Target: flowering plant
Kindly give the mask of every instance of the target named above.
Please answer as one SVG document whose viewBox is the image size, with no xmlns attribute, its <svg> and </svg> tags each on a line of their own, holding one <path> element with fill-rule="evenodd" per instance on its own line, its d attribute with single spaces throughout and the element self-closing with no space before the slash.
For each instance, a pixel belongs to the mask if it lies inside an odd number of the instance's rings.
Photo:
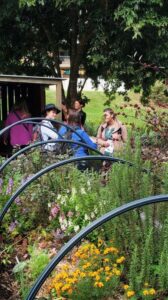
<svg viewBox="0 0 168 300">
<path fill-rule="evenodd" d="M 119 250 L 111 243 L 107 244 L 103 241 L 99 239 L 97 245 L 87 242 L 82 245 L 75 251 L 71 257 L 69 262 L 61 266 L 60 271 L 53 277 L 49 286 L 49 292 L 51 296 L 51 299 L 56 299 L 56 297 L 64 297 L 64 299 L 100 299 L 106 297 L 112 296 L 116 291 L 116 290 L 119 285 L 122 273 L 124 267 L 123 264 L 125 260 L 125 257 L 120 255 Z"/>
</svg>

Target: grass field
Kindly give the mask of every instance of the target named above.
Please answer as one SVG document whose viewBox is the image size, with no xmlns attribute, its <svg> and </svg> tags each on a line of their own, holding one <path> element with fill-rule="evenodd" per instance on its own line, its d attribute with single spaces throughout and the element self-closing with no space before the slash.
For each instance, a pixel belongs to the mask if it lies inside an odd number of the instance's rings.
<svg viewBox="0 0 168 300">
<path fill-rule="evenodd" d="M 90 100 L 89 103 L 85 106 L 84 110 L 87 114 L 87 122 L 90 124 L 99 125 L 102 121 L 103 110 L 108 107 L 110 106 L 108 105 L 104 105 L 107 100 L 107 99 L 106 95 L 102 92 L 98 91 L 88 91 L 84 93 Z M 126 103 L 121 95 L 116 94 L 116 99 L 111 102 L 110 107 L 116 112 L 125 112 L 128 116 L 127 118 L 123 116 L 120 116 L 119 119 L 123 122 L 130 123 L 135 122 L 137 126 L 141 127 L 145 125 L 143 121 L 140 119 L 135 118 L 135 111 L 134 109 L 130 107 L 122 109 L 119 108 Z M 46 92 L 46 102 L 49 103 L 55 103 L 55 91 L 54 91 L 47 89 Z M 132 92 L 130 92 L 129 95 L 131 99 L 130 103 L 134 104 L 139 102 L 140 95 Z"/>
</svg>

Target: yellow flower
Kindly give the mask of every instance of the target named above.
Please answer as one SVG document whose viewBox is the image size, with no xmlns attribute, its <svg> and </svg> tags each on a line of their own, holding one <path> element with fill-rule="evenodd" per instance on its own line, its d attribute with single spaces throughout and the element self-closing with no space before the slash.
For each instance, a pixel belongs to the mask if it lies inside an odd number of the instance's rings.
<svg viewBox="0 0 168 300">
<path fill-rule="evenodd" d="M 73 284 L 77 282 L 77 279 L 75 278 L 67 278 L 66 281 L 66 283 Z"/>
<path fill-rule="evenodd" d="M 122 256 L 115 261 L 119 264 L 120 264 L 124 262 L 125 261 L 125 257 L 123 256 Z"/>
<path fill-rule="evenodd" d="M 105 269 L 106 272 L 110 271 L 110 267 L 108 266 L 106 266 Z"/>
<path fill-rule="evenodd" d="M 110 277 L 108 275 L 105 280 L 106 280 L 107 283 L 110 279 Z"/>
<path fill-rule="evenodd" d="M 119 276 L 121 275 L 121 271 L 116 268 L 112 268 L 114 269 L 112 271 L 114 275 Z"/>
<path fill-rule="evenodd" d="M 156 294 L 156 290 L 154 288 L 150 288 L 152 289 L 149 289 L 149 294 L 151 295 L 155 295 Z"/>
<path fill-rule="evenodd" d="M 118 249 L 114 247 L 108 247 L 104 250 L 103 254 L 105 255 L 109 253 L 118 253 Z"/>
<path fill-rule="evenodd" d="M 86 277 L 86 274 L 83 272 L 81 272 L 80 275 L 82 278 Z"/>
<path fill-rule="evenodd" d="M 101 247 L 102 243 L 103 245 L 103 240 L 99 239 L 98 240 L 98 247 Z"/>
<path fill-rule="evenodd" d="M 131 290 L 127 292 L 127 297 L 130 298 L 135 295 L 135 292 L 132 290 Z"/>
<path fill-rule="evenodd" d="M 72 288 L 67 291 L 68 294 L 72 294 L 73 291 Z"/>
<path fill-rule="evenodd" d="M 123 287 L 124 290 L 127 290 L 129 287 L 129 285 L 125 284 Z"/>
<path fill-rule="evenodd" d="M 109 258 L 105 258 L 104 261 L 105 262 L 109 262 Z"/>
<path fill-rule="evenodd" d="M 95 254 L 99 255 L 100 253 L 99 249 L 96 248 L 94 251 Z"/>
<path fill-rule="evenodd" d="M 88 262 L 84 265 L 83 264 L 83 269 L 86 269 L 92 265 L 90 264 L 92 263 Z"/>
<path fill-rule="evenodd" d="M 101 288 L 102 287 L 105 285 L 101 282 L 95 282 L 94 286 L 97 287 Z"/>
<path fill-rule="evenodd" d="M 62 290 L 63 292 L 68 290 L 72 287 L 71 286 L 70 284 L 65 284 L 62 288 Z"/>
<path fill-rule="evenodd" d="M 100 280 L 100 276 L 98 275 L 95 277 L 96 281 L 99 281 Z"/>
<path fill-rule="evenodd" d="M 149 295 L 149 291 L 147 290 L 143 290 L 143 295 L 145 296 Z"/>
</svg>

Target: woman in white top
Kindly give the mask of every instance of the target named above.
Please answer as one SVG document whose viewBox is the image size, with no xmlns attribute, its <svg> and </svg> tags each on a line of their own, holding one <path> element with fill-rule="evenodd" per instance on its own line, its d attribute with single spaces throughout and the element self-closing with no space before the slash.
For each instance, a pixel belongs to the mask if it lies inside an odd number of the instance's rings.
<svg viewBox="0 0 168 300">
<path fill-rule="evenodd" d="M 42 126 L 41 127 L 41 137 L 43 141 L 47 141 L 50 139 L 58 139 L 58 134 L 51 129 L 55 129 L 55 128 L 52 123 L 47 119 L 55 119 L 57 114 L 61 112 L 60 111 L 54 104 L 47 104 L 45 107 L 45 117 L 46 119 L 41 122 L 47 126 L 48 127 Z M 44 147 L 45 150 L 54 151 L 56 147 L 56 144 L 52 143 L 47 143 Z M 46 128 L 49 127 L 51 128 Z"/>
</svg>

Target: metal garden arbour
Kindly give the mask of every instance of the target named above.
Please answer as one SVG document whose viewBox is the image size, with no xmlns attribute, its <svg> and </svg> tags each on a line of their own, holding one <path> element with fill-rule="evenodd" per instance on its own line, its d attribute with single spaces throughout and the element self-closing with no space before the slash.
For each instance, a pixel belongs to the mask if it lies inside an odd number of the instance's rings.
<svg viewBox="0 0 168 300">
<path fill-rule="evenodd" d="M 113 218 L 133 209 L 154 203 L 168 201 L 168 195 L 159 195 L 134 201 L 126 204 L 107 213 L 98 219 L 93 222 L 84 229 L 82 230 L 66 244 L 52 260 L 41 274 L 30 291 L 26 299 L 27 300 L 34 300 L 40 288 L 52 271 L 56 266 L 74 246 L 90 233 L 94 230 Z M 44 174 L 50 171 L 65 165 L 72 163 L 83 161 L 90 161 L 95 160 L 117 162 L 124 164 L 128 164 L 131 166 L 135 166 L 133 163 L 125 160 L 102 155 L 100 152 L 88 146 L 84 143 L 80 142 L 76 142 L 71 140 L 57 139 L 59 140 L 50 140 L 45 142 L 41 142 L 30 145 L 20 150 L 11 157 L 8 161 L 8 163 L 22 153 L 32 148 L 45 144 L 49 142 L 52 143 L 58 142 L 71 143 L 83 146 L 98 153 L 99 155 L 86 156 L 82 157 L 73 157 L 53 164 L 43 169 L 38 172 L 31 178 L 21 186 L 17 190 L 6 203 L 0 215 L 0 222 L 2 222 L 5 215 L 14 201 L 20 194 L 23 191 L 34 181 Z M 3 164 L 1 170 L 2 171 L 7 164 Z M 143 169 L 146 173 L 149 170 Z M 4 133 L 5 132 L 0 132 L 0 135 Z M 66 125 L 63 123 L 64 127 Z M 61 122 L 58 123 L 62 124 Z"/>
<path fill-rule="evenodd" d="M 4 162 L 0 167 L 0 172 L 13 160 L 21 154 L 24 154 L 26 151 L 36 147 L 44 145 L 48 143 L 73 143 L 70 141 L 72 140 L 65 140 L 61 134 L 54 128 L 51 128 L 45 124 L 40 123 L 42 122 L 37 122 L 37 120 L 47 120 L 45 119 L 47 118 L 36 117 L 38 118 L 30 118 L 21 120 L 14 123 L 5 128 L 0 131 L 0 137 L 7 131 L 8 131 L 13 127 L 17 125 L 26 123 L 29 124 L 34 124 L 48 128 L 57 133 L 60 138 L 61 139 L 45 141 L 37 142 L 33 144 L 29 145 L 13 154 L 11 157 L 4 161 Z M 85 142 L 82 137 L 79 133 L 78 133 L 70 126 L 62 122 L 50 119 L 48 119 L 46 119 L 52 122 L 63 126 L 75 133 L 76 135 L 80 137 L 81 141 L 81 142 L 86 143 Z M 103 154 L 99 151 L 90 147 L 90 149 L 85 143 L 85 147 L 97 153 L 98 154 L 102 155 Z M 84 144 L 80 143 L 82 144 L 79 144 L 78 145 L 84 146 Z M 75 142 L 72 144 L 77 144 L 76 142 Z"/>
<path fill-rule="evenodd" d="M 54 131 L 62 138 L 62 137 L 58 132 L 57 130 L 56 132 L 56 129 L 48 127 L 47 125 L 43 124 L 42 124 L 39 122 L 36 121 L 41 121 L 46 120 L 46 118 L 42 117 L 35 117 L 33 118 L 29 118 L 20 120 L 6 127 L 0 131 L 0 137 L 6 132 L 12 128 L 13 127 L 17 125 L 24 124 L 24 123 L 37 124 L 41 126 L 47 127 Z M 55 120 L 51 119 L 47 119 L 48 122 L 49 121 L 52 123 L 60 125 L 65 127 L 69 129 L 73 132 L 74 132 L 80 137 L 82 141 L 84 141 L 82 137 L 70 126 L 60 121 Z"/>
<path fill-rule="evenodd" d="M 45 124 L 40 123 L 42 122 L 37 122 L 37 120 L 47 120 L 45 119 L 47 118 L 28 118 L 30 119 L 26 119 L 18 121 L 1 130 L 0 132 L 0 136 L 2 136 L 5 132 L 10 130 L 13 127 L 17 125 L 26 123 L 29 124 L 34 124 L 48 128 L 53 131 L 57 133 L 60 139 L 54 140 L 43 141 L 34 143 L 25 147 L 25 148 L 18 151 L 11 156 L 11 157 L 4 161 L 4 162 L 0 167 L 0 172 L 13 160 L 21 154 L 24 154 L 26 151 L 36 147 L 44 145 L 48 143 L 68 143 L 68 141 L 67 139 L 65 142 L 65 140 L 61 134 L 54 128 L 51 128 Z M 81 141 L 81 142 L 85 143 L 81 135 L 78 133 L 70 126 L 62 122 L 50 119 L 48 119 L 46 119 L 50 121 L 65 127 L 73 132 L 75 132 L 76 135 L 80 137 Z M 101 152 L 90 147 L 90 150 L 92 150 L 95 152 L 100 154 L 101 156 Z M 85 146 L 82 143 L 78 145 Z M 72 142 L 70 141 L 69 141 L 70 144 Z"/>
</svg>

